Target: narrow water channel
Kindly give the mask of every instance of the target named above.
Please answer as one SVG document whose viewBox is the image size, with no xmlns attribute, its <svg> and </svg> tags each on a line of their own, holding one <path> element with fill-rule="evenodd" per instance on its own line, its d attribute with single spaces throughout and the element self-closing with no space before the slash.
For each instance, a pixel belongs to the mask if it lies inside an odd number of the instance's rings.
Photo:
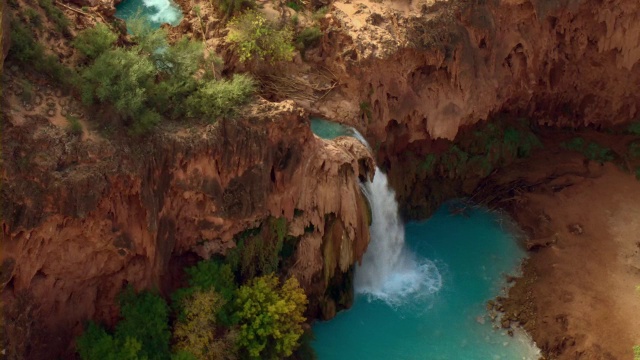
<svg viewBox="0 0 640 360">
<path fill-rule="evenodd" d="M 453 360 L 538 359 L 540 353 L 524 333 L 517 331 L 511 337 L 502 329 L 496 329 L 487 314 L 486 301 L 500 294 L 505 284 L 505 275 L 516 271 L 525 254 L 524 250 L 520 247 L 508 220 L 485 210 L 471 208 L 454 216 L 450 210 L 455 203 L 444 204 L 428 221 L 403 224 L 397 220 L 397 206 L 381 172 L 371 184 L 364 185 L 373 211 L 372 239 L 361 267 L 356 269 L 355 282 L 356 297 L 354 305 L 350 310 L 339 313 L 333 320 L 315 323 L 314 328 L 316 338 L 314 346 L 320 360 L 361 359 L 449 359 Z M 354 131 L 341 125 L 315 119 L 312 123 L 312 130 L 321 137 L 328 138 L 344 135 L 354 136 Z"/>
</svg>

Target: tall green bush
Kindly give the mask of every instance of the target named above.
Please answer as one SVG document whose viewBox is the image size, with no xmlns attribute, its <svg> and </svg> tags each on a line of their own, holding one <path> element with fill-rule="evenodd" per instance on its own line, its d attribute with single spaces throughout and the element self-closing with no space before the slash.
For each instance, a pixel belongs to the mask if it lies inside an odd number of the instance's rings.
<svg viewBox="0 0 640 360">
<path fill-rule="evenodd" d="M 116 339 L 102 328 L 94 323 L 90 322 L 82 335 L 76 340 L 76 349 L 82 360 L 142 360 L 140 353 L 142 346 L 138 340 L 134 338 Z"/>
<path fill-rule="evenodd" d="M 79 51 L 88 59 L 95 59 L 112 47 L 118 37 L 115 33 L 113 33 L 104 23 L 99 23 L 94 27 L 90 28 L 80 32 L 74 40 L 72 44 Z"/>
<path fill-rule="evenodd" d="M 148 95 L 148 89 L 153 86 L 157 71 L 151 60 L 147 57 L 141 56 L 134 51 L 121 48 L 111 50 L 100 55 L 93 64 L 85 69 L 81 74 L 84 81 L 82 97 L 85 103 L 90 104 L 98 100 L 111 103 L 122 114 L 128 117 L 134 117 L 142 114 L 146 106 Z"/>
<path fill-rule="evenodd" d="M 116 325 L 115 335 L 116 339 L 135 339 L 141 343 L 140 357 L 145 357 L 150 360 L 159 360 L 170 358 L 169 345 L 171 334 L 168 324 L 169 309 L 165 301 L 159 296 L 149 292 L 143 292 L 136 294 L 132 287 L 128 287 L 120 296 L 120 313 L 123 319 Z"/>
<path fill-rule="evenodd" d="M 180 119 L 187 117 L 204 119 L 212 122 L 221 117 L 234 116 L 238 108 L 248 102 L 255 89 L 255 82 L 247 75 L 237 75 L 229 80 L 216 80 L 215 75 L 215 59 L 205 61 L 203 43 L 182 39 L 173 44 L 168 44 L 165 29 L 152 29 L 141 19 L 134 19 L 129 26 L 137 45 L 127 48 L 112 48 L 113 34 L 106 28 L 95 28 L 81 33 L 74 43 L 78 49 L 90 59 L 95 59 L 81 71 L 82 97 L 86 104 L 108 104 L 122 117 L 121 121 L 129 126 L 129 131 L 136 134 L 149 131 L 165 118 Z"/>
<path fill-rule="evenodd" d="M 233 358 L 235 354 L 234 345 L 233 332 L 218 337 L 219 329 L 216 315 L 220 310 L 226 301 L 213 290 L 199 290 L 190 294 L 182 299 L 182 305 L 184 316 L 179 318 L 174 327 L 173 335 L 174 339 L 174 349 L 181 353 L 185 352 L 190 354 L 199 360 L 215 360 Z"/>
<path fill-rule="evenodd" d="M 303 332 L 302 324 L 306 321 L 303 315 L 307 302 L 306 296 L 295 278 L 290 278 L 280 285 L 278 280 L 273 274 L 252 279 L 249 284 L 241 287 L 238 291 L 236 302 L 236 307 L 240 325 L 238 339 L 238 344 L 249 358 L 258 359 L 278 359 L 290 356 L 299 344 L 299 340 Z"/>
<path fill-rule="evenodd" d="M 272 62 L 285 61 L 289 61 L 293 59 L 295 49 L 293 45 L 293 31 L 287 27 L 279 28 L 273 23 L 268 20 L 260 13 L 254 10 L 250 10 L 232 19 L 228 24 L 229 32 L 226 39 L 234 48 L 240 57 L 240 61 L 245 62 L 253 60 L 266 60 Z"/>
<path fill-rule="evenodd" d="M 210 121 L 214 121 L 221 117 L 234 115 L 238 107 L 248 102 L 255 89 L 255 82 L 249 76 L 241 74 L 237 74 L 230 80 L 209 81 L 203 84 L 192 94 L 186 99 L 187 111 L 188 115 L 194 117 L 202 117 Z"/>
</svg>

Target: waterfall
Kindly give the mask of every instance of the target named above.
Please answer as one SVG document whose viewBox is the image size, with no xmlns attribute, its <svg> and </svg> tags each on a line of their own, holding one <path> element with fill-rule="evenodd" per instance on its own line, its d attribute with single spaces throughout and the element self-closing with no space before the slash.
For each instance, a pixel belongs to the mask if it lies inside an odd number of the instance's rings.
<svg viewBox="0 0 640 360">
<path fill-rule="evenodd" d="M 361 266 L 356 269 L 355 278 L 355 289 L 357 293 L 366 294 L 372 299 L 382 300 L 393 306 L 397 306 L 403 303 L 408 296 L 428 296 L 439 290 L 442 284 L 442 279 L 434 263 L 427 259 L 418 259 L 405 245 L 404 225 L 400 218 L 395 194 L 388 184 L 387 176 L 377 166 L 373 182 L 368 182 L 363 185 L 363 192 L 367 198 L 371 207 L 372 215 L 372 223 L 370 229 L 371 239 L 363 258 Z M 351 128 L 352 135 L 371 150 L 367 140 L 355 129 Z"/>
<path fill-rule="evenodd" d="M 427 259 L 420 259 L 405 246 L 404 226 L 400 218 L 394 191 L 389 187 L 386 175 L 377 168 L 373 181 L 363 185 L 364 192 L 370 204 L 372 213 L 372 224 L 370 228 L 371 239 L 366 252 L 363 257 L 361 266 L 356 269 L 355 278 L 355 289 L 357 293 L 366 294 L 371 299 L 383 300 L 392 306 L 399 306 L 410 296 L 414 298 L 428 296 L 439 290 L 442 284 L 442 280 L 437 268 L 433 262 Z"/>
<path fill-rule="evenodd" d="M 152 21 L 160 23 L 166 23 L 175 24 L 181 17 L 181 10 L 170 0 L 143 0 L 144 6 L 148 8 L 154 8 L 155 10 L 150 17 Z"/>
</svg>

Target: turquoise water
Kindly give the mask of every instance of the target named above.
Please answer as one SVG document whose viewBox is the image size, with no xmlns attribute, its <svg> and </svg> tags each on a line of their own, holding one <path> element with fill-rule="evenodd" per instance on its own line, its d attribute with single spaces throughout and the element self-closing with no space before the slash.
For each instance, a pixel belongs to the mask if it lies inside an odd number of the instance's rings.
<svg viewBox="0 0 640 360">
<path fill-rule="evenodd" d="M 174 26 L 178 25 L 182 19 L 182 12 L 179 6 L 171 0 L 124 0 L 123 2 L 116 6 L 116 12 L 115 16 L 126 21 L 138 15 L 139 15 L 147 19 L 153 28 L 159 28 L 161 24 L 168 23 Z"/>
<path fill-rule="evenodd" d="M 440 287 L 425 293 L 403 298 L 403 302 L 391 304 L 365 294 L 357 294 L 354 305 L 350 310 L 341 312 L 332 321 L 315 323 L 314 330 L 316 338 L 314 346 L 320 360 L 359 359 L 440 359 L 465 360 L 512 359 L 538 359 L 537 351 L 523 334 L 517 332 L 515 337 L 508 337 L 502 329 L 495 331 L 485 309 L 486 301 L 498 295 L 504 285 L 504 274 L 513 272 L 526 254 L 517 244 L 513 235 L 502 226 L 507 227 L 495 214 L 480 210 L 472 210 L 464 215 L 450 215 L 446 204 L 428 221 L 407 223 L 405 227 L 405 247 L 419 262 L 433 264 L 437 268 L 426 273 Z"/>
<path fill-rule="evenodd" d="M 318 118 L 313 118 L 310 120 L 311 124 L 311 130 L 318 136 L 325 139 L 332 139 L 341 136 L 353 136 L 355 131 L 351 128 L 338 123 L 332 122 Z"/>
</svg>

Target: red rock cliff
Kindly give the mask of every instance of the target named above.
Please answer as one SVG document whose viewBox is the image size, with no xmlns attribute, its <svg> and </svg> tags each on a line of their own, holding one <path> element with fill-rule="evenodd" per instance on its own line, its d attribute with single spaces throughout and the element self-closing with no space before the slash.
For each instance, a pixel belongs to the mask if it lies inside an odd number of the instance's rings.
<svg viewBox="0 0 640 360">
<path fill-rule="evenodd" d="M 450 0 L 433 2 L 387 3 L 336 1 L 332 13 L 325 18 L 326 33 L 321 49 L 315 53 L 315 59 L 329 66 L 342 84 L 317 109 L 331 117 L 350 123 L 366 129 L 368 138 L 383 141 L 404 136 L 404 143 L 422 139 L 455 138 L 459 128 L 488 118 L 491 113 L 506 110 L 537 118 L 542 123 L 564 126 L 589 125 L 604 126 L 628 121 L 640 116 L 640 97 L 637 91 L 640 84 L 640 2 L 633 0 L 610 0 L 594 1 L 572 0 L 555 1 L 545 0 L 467 1 Z"/>
<path fill-rule="evenodd" d="M 2 296 L 5 306 L 7 339 L 14 353 L 22 353 L 25 358 L 52 358 L 69 353 L 72 336 L 78 333 L 84 320 L 92 318 L 111 322 L 117 314 L 114 298 L 124 284 L 133 284 L 137 289 L 159 286 L 171 258 L 187 252 L 194 252 L 206 257 L 214 253 L 222 253 L 234 246 L 233 235 L 257 225 L 268 216 L 287 217 L 290 235 L 302 236 L 291 273 L 298 277 L 310 296 L 320 299 L 332 274 L 344 272 L 361 257 L 369 239 L 366 207 L 357 182 L 373 174 L 373 162 L 366 148 L 354 139 L 323 141 L 312 134 L 303 112 L 290 102 L 276 104 L 261 102 L 239 121 L 223 121 L 211 126 L 166 131 L 133 145 L 128 139 L 122 142 L 73 137 L 40 116 L 28 116 L 23 120 L 9 116 L 3 124 L 2 221 Z M 337 262 L 325 264 L 323 250 L 333 238 L 325 235 L 325 229 L 333 229 L 336 220 L 342 232 L 335 244 L 343 253 Z M 314 230 L 310 233 L 303 230 L 311 225 Z"/>
</svg>

